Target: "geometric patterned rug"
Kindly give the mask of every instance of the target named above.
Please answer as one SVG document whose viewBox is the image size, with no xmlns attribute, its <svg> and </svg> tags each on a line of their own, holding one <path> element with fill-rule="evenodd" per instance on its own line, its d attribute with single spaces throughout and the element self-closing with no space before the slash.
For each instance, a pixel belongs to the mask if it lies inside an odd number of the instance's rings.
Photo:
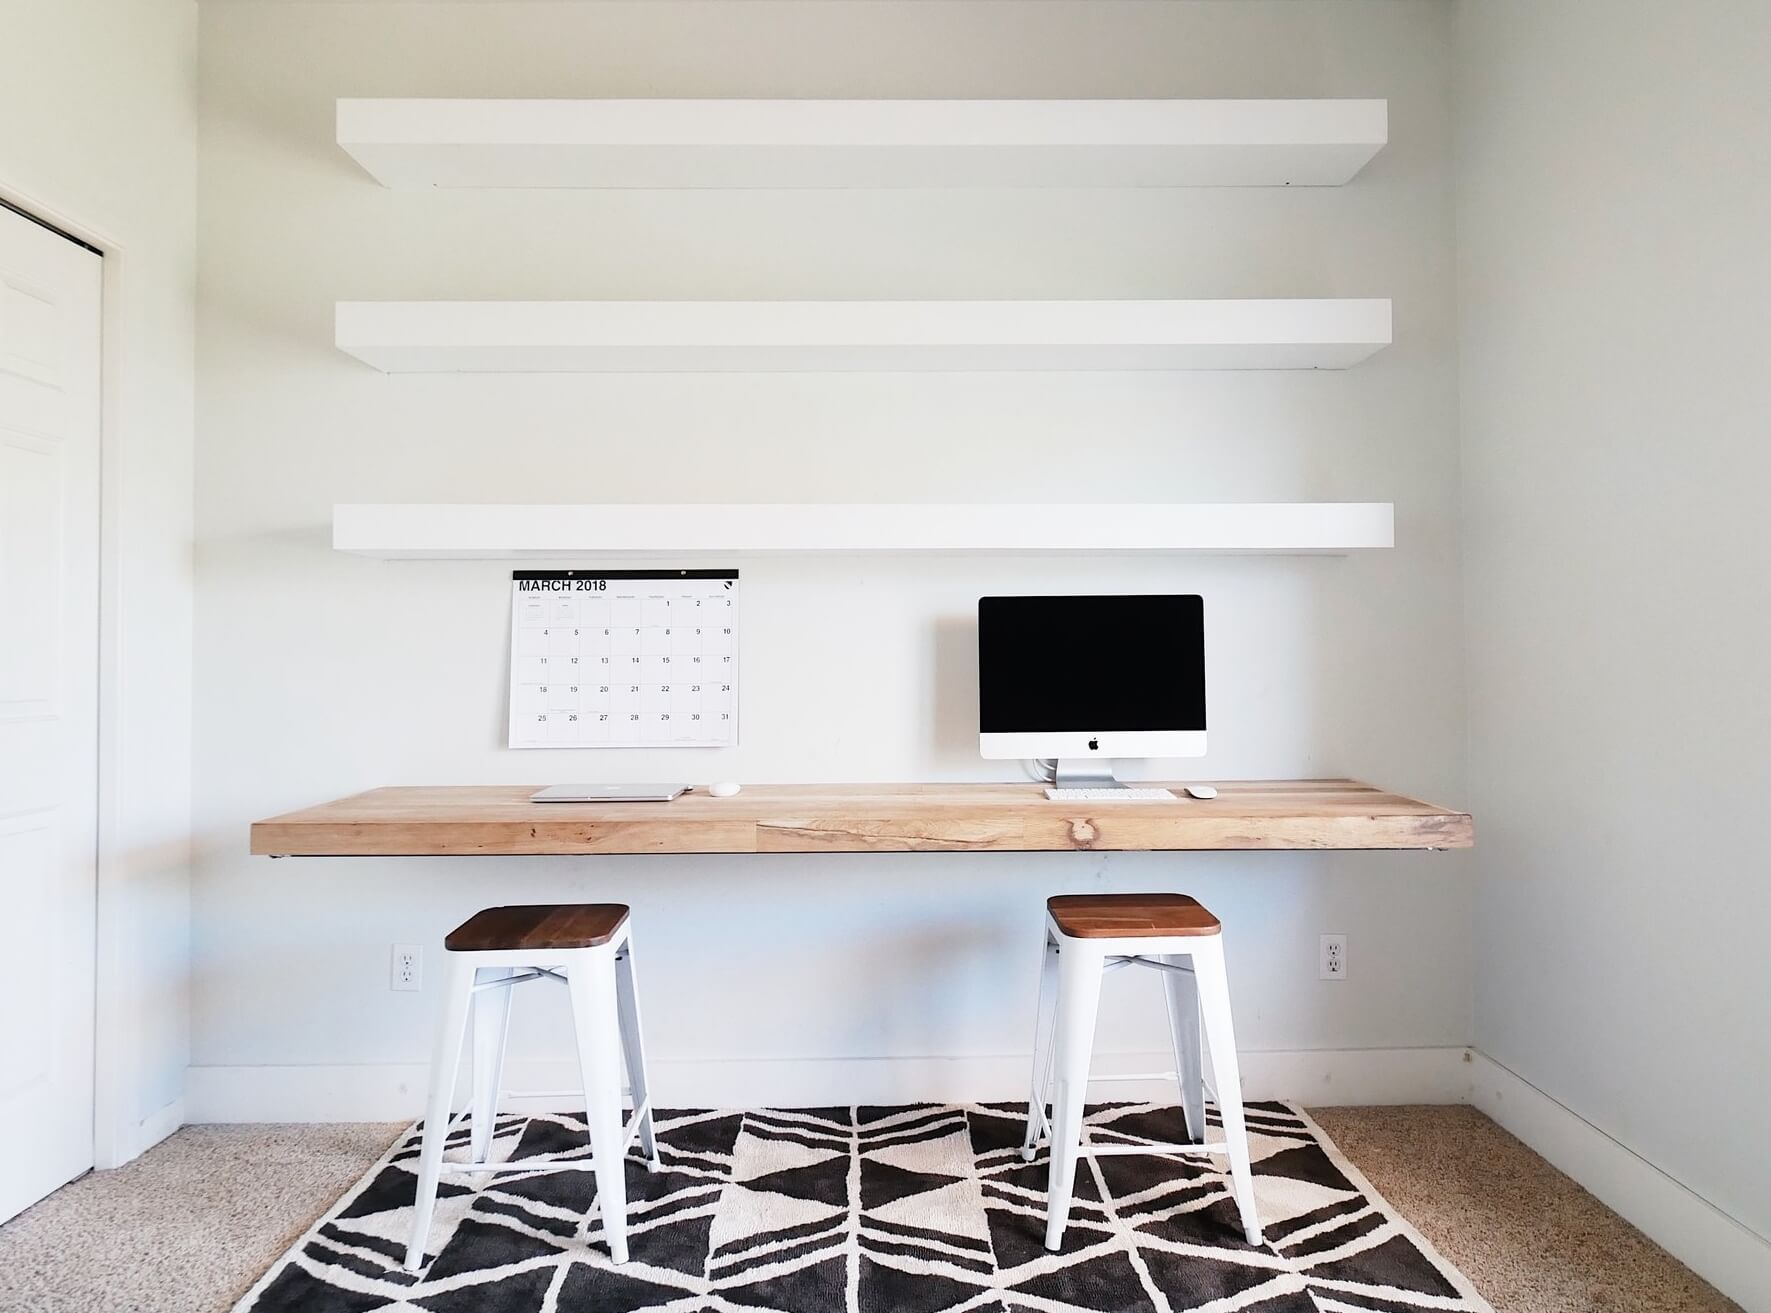
<svg viewBox="0 0 1771 1313">
<path fill-rule="evenodd" d="M 1245 1243 L 1225 1177 L 1207 1161 L 1122 1155 L 1083 1159 L 1062 1253 L 1042 1248 L 1046 1156 L 1022 1163 L 1023 1104 L 657 1112 L 661 1168 L 627 1161 L 631 1261 L 616 1269 L 605 1256 L 592 1172 L 445 1174 L 423 1271 L 409 1274 L 400 1267 L 411 1217 L 418 1145 L 414 1127 L 237 1304 L 236 1313 L 1003 1313 L 1405 1313 L 1411 1309 L 1492 1313 L 1474 1289 L 1372 1190 L 1304 1112 L 1284 1103 L 1251 1103 L 1247 1110 L 1263 1246 Z M 501 1116 L 493 1159 L 544 1164 L 589 1156 L 582 1118 L 558 1113 Z M 1118 1102 L 1090 1107 L 1086 1121 L 1094 1144 L 1185 1139 L 1178 1107 Z"/>
</svg>

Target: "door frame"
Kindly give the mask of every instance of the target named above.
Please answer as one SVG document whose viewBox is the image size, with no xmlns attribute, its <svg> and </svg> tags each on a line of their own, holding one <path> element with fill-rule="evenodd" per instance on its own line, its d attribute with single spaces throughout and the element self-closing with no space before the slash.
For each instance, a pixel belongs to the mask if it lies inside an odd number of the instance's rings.
<svg viewBox="0 0 1771 1313">
<path fill-rule="evenodd" d="M 140 1033 L 140 1000 L 149 994 L 130 980 L 133 960 L 124 911 L 127 869 L 119 812 L 122 780 L 121 712 L 125 699 L 121 665 L 121 454 L 130 437 L 119 384 L 129 363 L 124 349 L 124 309 L 133 269 L 126 245 L 101 228 L 0 176 L 0 197 L 10 206 L 97 251 L 101 257 L 101 295 L 98 590 L 97 792 L 93 1150 L 95 1168 L 119 1167 L 183 1124 L 183 1098 L 172 1105 L 171 1115 L 144 1120 L 131 1114 L 130 1073 L 138 1065 L 133 1037 Z"/>
</svg>

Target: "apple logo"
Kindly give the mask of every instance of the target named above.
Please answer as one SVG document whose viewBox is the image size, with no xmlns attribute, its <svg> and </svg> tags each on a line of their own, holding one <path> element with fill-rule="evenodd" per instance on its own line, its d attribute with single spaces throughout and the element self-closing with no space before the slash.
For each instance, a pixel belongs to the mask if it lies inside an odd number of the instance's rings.
<svg viewBox="0 0 1771 1313">
<path fill-rule="evenodd" d="M 1088 744 L 1089 751 L 1099 751 L 1099 745 L 1098 738 L 1091 738 Z"/>
</svg>

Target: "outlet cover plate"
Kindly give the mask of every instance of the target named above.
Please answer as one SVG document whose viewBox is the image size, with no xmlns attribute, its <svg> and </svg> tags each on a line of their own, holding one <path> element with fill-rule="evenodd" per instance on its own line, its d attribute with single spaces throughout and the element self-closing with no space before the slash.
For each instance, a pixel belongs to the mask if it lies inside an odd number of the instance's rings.
<svg viewBox="0 0 1771 1313">
<path fill-rule="evenodd" d="M 422 987 L 422 945 L 392 945 L 390 960 L 390 989 L 396 991 L 419 991 Z"/>
</svg>

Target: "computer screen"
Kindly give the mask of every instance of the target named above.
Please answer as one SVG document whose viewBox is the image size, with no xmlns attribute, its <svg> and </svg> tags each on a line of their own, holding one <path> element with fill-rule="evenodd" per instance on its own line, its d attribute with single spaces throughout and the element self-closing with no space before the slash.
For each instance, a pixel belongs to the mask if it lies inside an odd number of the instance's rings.
<svg viewBox="0 0 1771 1313">
<path fill-rule="evenodd" d="M 1139 746 L 1123 734 L 1204 732 L 1206 721 L 1202 598 L 1197 595 L 995 596 L 980 599 L 978 616 L 980 727 L 981 735 L 1113 734 L 1121 747 Z M 1067 744 L 1056 740 L 1053 753 L 1067 750 Z"/>
</svg>

